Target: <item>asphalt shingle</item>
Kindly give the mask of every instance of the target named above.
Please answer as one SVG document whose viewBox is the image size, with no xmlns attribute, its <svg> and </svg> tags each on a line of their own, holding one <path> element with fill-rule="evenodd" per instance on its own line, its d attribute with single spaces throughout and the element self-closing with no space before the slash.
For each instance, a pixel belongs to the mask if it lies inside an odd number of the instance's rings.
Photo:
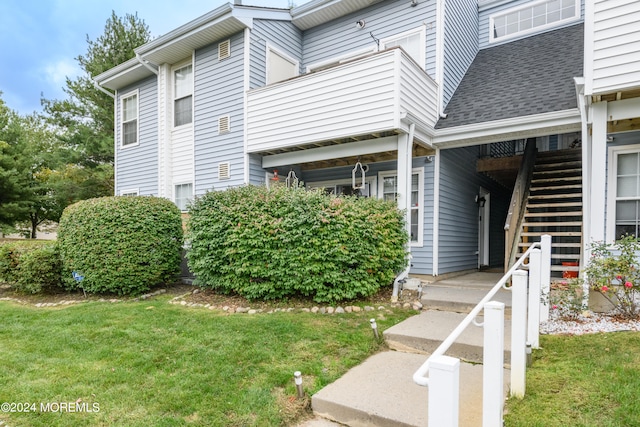
<svg viewBox="0 0 640 427">
<path fill-rule="evenodd" d="M 583 76 L 583 24 L 577 24 L 572 26 L 544 33 L 479 51 L 446 108 L 447 118 L 438 120 L 436 128 L 440 129 L 549 112 L 565 110 L 577 107 L 574 77 Z"/>
</svg>

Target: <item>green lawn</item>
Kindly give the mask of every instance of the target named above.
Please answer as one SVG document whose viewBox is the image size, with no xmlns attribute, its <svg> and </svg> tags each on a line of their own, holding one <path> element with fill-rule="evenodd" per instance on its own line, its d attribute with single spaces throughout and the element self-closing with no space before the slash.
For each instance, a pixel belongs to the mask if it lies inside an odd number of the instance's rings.
<svg viewBox="0 0 640 427">
<path fill-rule="evenodd" d="M 194 309 L 168 304 L 168 295 L 150 301 L 110 303 L 93 302 L 60 308 L 37 308 L 0 301 L 1 326 L 0 331 L 0 402 L 15 402 L 13 409 L 19 410 L 23 403 L 34 404 L 36 412 L 14 413 L 0 412 L 0 425 L 19 426 L 273 426 L 294 424 L 305 412 L 304 403 L 295 400 L 294 371 L 302 371 L 306 393 L 313 393 L 339 377 L 350 368 L 382 348 L 373 338 L 368 319 L 375 316 L 381 331 L 415 313 L 407 310 L 395 310 L 391 313 L 360 313 L 325 315 L 298 312 L 248 315 L 227 315 L 219 311 Z M 80 408 L 81 412 L 42 412 L 41 404 L 57 410 L 62 402 L 72 402 L 72 408 Z"/>
<path fill-rule="evenodd" d="M 510 399 L 507 404 L 508 413 L 505 417 L 505 427 L 629 427 L 640 426 L 640 332 L 616 332 L 612 333 L 575 336 L 541 336 L 541 349 L 535 351 L 533 366 L 527 370 L 526 396 L 523 400 Z"/>
</svg>

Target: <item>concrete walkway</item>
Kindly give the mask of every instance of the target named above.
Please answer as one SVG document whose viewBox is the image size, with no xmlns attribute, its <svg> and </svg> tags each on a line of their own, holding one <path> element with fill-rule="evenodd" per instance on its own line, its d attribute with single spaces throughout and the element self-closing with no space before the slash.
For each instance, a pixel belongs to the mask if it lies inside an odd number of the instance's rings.
<svg viewBox="0 0 640 427">
<path fill-rule="evenodd" d="M 427 426 L 428 389 L 415 384 L 412 379 L 413 374 L 429 355 L 448 335 L 497 282 L 503 274 L 477 272 L 432 283 L 423 283 L 423 312 L 385 330 L 384 335 L 387 345 L 396 351 L 386 351 L 372 356 L 360 365 L 353 368 L 342 377 L 312 396 L 312 407 L 317 418 L 301 424 L 297 427 L 331 427 L 346 425 L 354 427 L 375 426 L 386 427 L 405 426 L 410 427 Z M 446 354 L 461 359 L 460 384 L 460 427 L 482 426 L 482 345 L 483 328 L 470 325 Z M 494 299 L 510 305 L 510 291 L 500 291 Z M 510 336 L 509 327 L 511 322 L 505 321 L 505 344 L 508 349 Z M 509 371 L 505 370 L 505 394 L 508 389 Z M 505 362 L 509 361 L 507 352 Z"/>
</svg>

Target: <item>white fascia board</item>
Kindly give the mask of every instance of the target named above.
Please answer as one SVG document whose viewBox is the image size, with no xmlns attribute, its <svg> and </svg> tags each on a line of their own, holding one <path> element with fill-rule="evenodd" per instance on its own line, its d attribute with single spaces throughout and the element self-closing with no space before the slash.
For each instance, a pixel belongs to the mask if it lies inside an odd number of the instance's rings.
<svg viewBox="0 0 640 427">
<path fill-rule="evenodd" d="M 365 140 L 351 143 L 335 145 L 284 153 L 262 156 L 262 168 L 269 168 L 287 165 L 320 161 L 329 160 L 338 158 L 372 154 L 389 151 L 397 151 L 397 136 Z"/>
<path fill-rule="evenodd" d="M 449 148 L 467 146 L 500 141 L 507 139 L 519 139 L 529 137 L 548 135 L 550 131 L 563 133 L 581 130 L 581 116 L 579 110 L 576 108 L 567 110 L 551 112 L 475 124 L 443 129 L 436 129 L 436 133 L 433 139 L 433 145 L 443 148 Z"/>
<path fill-rule="evenodd" d="M 142 64 L 135 58 L 133 58 L 93 78 L 93 79 L 99 86 L 113 90 L 117 90 L 155 74 Z"/>
<path fill-rule="evenodd" d="M 640 98 L 631 98 L 617 101 L 611 101 L 607 103 L 607 121 L 613 121 L 636 118 L 640 117 Z"/>
</svg>

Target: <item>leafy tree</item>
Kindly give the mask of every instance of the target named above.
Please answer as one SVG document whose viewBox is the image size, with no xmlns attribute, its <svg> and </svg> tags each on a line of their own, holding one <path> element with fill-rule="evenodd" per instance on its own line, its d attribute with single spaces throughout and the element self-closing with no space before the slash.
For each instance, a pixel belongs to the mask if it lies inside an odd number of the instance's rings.
<svg viewBox="0 0 640 427">
<path fill-rule="evenodd" d="M 58 190 L 62 191 L 75 201 L 79 198 L 95 197 L 113 194 L 114 131 L 114 102 L 112 97 L 95 87 L 92 77 L 108 70 L 134 57 L 134 49 L 150 40 L 150 33 L 147 25 L 135 15 L 127 14 L 121 18 L 112 11 L 111 17 L 106 21 L 104 33 L 94 41 L 87 36 L 87 53 L 76 58 L 84 74 L 73 80 L 67 77 L 64 92 L 70 97 L 65 100 L 42 100 L 44 110 L 49 116 L 50 123 L 62 130 L 59 136 L 65 149 L 62 153 L 65 157 L 67 166 L 52 177 L 58 178 Z M 80 190 L 69 188 L 63 189 L 65 177 L 70 178 L 66 183 L 71 186 L 80 186 Z"/>
</svg>

